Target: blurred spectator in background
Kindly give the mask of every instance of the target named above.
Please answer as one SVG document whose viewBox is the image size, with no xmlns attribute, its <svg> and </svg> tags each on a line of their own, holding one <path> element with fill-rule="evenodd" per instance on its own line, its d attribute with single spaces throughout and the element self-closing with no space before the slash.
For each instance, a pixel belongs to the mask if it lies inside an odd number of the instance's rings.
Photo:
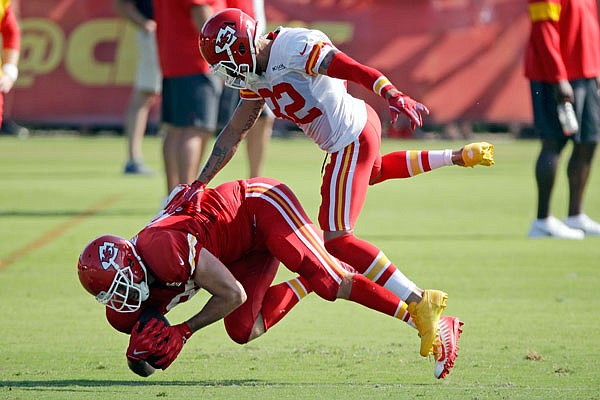
<svg viewBox="0 0 600 400">
<path fill-rule="evenodd" d="M 254 126 L 248 133 L 245 139 L 246 143 L 247 156 L 249 165 L 249 177 L 252 178 L 263 175 L 263 167 L 267 149 L 272 133 L 274 119 L 274 115 L 270 109 L 265 106 L 260 117 Z M 254 18 L 258 22 L 257 30 L 262 33 L 266 31 L 266 19 L 264 9 L 264 1 L 260 0 L 226 0 L 227 7 L 238 8 Z M 218 125 L 218 132 L 226 125 L 238 104 L 240 99 L 238 90 L 225 86 L 220 101 Z"/>
<path fill-rule="evenodd" d="M 222 89 L 222 82 L 210 73 L 209 67 L 202 57 L 198 47 L 199 32 L 205 22 L 213 13 L 225 7 L 224 0 L 153 0 L 154 14 L 157 25 L 157 39 L 160 64 L 163 73 L 162 96 L 162 119 L 165 131 L 163 150 L 168 193 L 179 184 L 192 183 L 197 175 L 206 144 L 216 130 L 219 100 Z"/>
<path fill-rule="evenodd" d="M 155 99 L 161 90 L 161 76 L 156 47 L 156 23 L 153 18 L 152 0 L 114 0 L 115 11 L 121 16 L 134 24 L 137 28 L 138 60 L 136 78 L 130 99 L 125 121 L 125 133 L 128 139 L 128 158 L 124 170 L 124 174 L 135 174 L 151 175 L 155 173 L 143 162 L 142 141 L 147 128 L 149 114 Z"/>
<path fill-rule="evenodd" d="M 4 107 L 5 94 L 11 91 L 18 77 L 18 65 L 20 54 L 20 30 L 15 13 L 10 0 L 0 0 L 0 33 L 2 37 L 2 49 L 1 60 L 2 64 L 0 78 L 0 127 L 2 123 Z"/>
<path fill-rule="evenodd" d="M 473 133 L 472 122 L 467 120 L 456 120 L 446 123 L 441 134 L 442 138 L 454 140 L 455 139 L 468 139 L 472 137 Z"/>
<path fill-rule="evenodd" d="M 14 135 L 20 138 L 24 139 L 28 137 L 30 133 L 29 129 L 16 123 L 16 122 L 9 117 L 7 117 L 8 111 L 7 113 L 7 108 L 8 98 L 5 97 L 5 115 L 2 119 L 2 124 L 0 128 L 0 132 L 9 135 Z"/>
<path fill-rule="evenodd" d="M 534 127 L 541 137 L 542 145 L 535 169 L 538 192 L 537 218 L 532 224 L 528 237 L 551 237 L 565 239 L 581 239 L 586 235 L 600 235 L 600 224 L 590 219 L 582 210 L 582 201 L 598 139 L 599 108 L 598 79 L 600 72 L 600 35 L 596 2 L 592 0 L 555 0 L 549 1 L 529 0 L 529 12 L 531 20 L 531 33 L 525 59 L 525 73 L 530 82 L 533 106 Z M 569 187 L 569 205 L 568 216 L 563 222 L 551 215 L 549 209 L 551 193 L 554 185 L 559 155 L 569 141 L 573 141 L 573 149 L 567 168 Z M 573 106 L 573 122 L 578 127 L 569 127 L 559 122 L 559 111 Z"/>
</svg>

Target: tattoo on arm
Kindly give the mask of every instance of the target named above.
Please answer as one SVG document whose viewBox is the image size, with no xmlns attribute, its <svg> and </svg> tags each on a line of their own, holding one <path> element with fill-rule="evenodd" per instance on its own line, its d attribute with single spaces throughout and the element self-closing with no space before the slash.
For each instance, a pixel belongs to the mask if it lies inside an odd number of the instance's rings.
<svg viewBox="0 0 600 400">
<path fill-rule="evenodd" d="M 211 154 L 198 178 L 198 180 L 204 183 L 209 183 L 219 171 L 226 165 L 236 152 L 239 145 L 248 132 L 254 125 L 259 117 L 264 105 L 264 101 L 252 101 L 252 107 L 248 112 L 246 119 L 242 121 L 239 125 L 231 122 L 225 127 L 217 139 L 214 146 Z"/>
<path fill-rule="evenodd" d="M 258 119 L 262 110 L 264 106 L 264 102 L 259 101 L 255 101 L 255 102 L 254 106 L 249 114 L 247 119 L 243 127 L 244 134 L 252 128 Z"/>
<path fill-rule="evenodd" d="M 198 180 L 202 182 L 207 183 L 211 181 L 214 177 L 227 163 L 230 160 L 237 149 L 238 145 L 237 144 L 231 147 L 222 147 L 217 143 L 216 143 L 210 156 L 202 170 Z"/>
<path fill-rule="evenodd" d="M 334 49 L 329 52 L 324 58 L 320 65 L 319 64 L 318 72 L 323 75 L 327 75 L 327 71 L 331 62 L 335 55 L 335 54 L 339 52 L 340 51 Z"/>
</svg>

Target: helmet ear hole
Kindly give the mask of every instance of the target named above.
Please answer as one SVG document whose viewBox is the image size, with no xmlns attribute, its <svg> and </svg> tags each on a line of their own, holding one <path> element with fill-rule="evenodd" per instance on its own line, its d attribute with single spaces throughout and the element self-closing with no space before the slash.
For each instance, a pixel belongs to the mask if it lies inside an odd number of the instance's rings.
<svg viewBox="0 0 600 400">
<path fill-rule="evenodd" d="M 240 43 L 238 50 L 241 55 L 244 55 L 246 52 L 246 48 L 244 44 L 242 43 Z"/>
</svg>

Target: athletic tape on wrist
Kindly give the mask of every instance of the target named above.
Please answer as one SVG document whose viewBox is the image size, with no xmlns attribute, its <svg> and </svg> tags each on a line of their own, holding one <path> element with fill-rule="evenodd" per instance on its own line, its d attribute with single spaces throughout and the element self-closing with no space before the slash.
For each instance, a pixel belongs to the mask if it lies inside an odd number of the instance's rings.
<svg viewBox="0 0 600 400">
<path fill-rule="evenodd" d="M 18 69 L 16 65 L 12 64 L 3 64 L 2 67 L 2 73 L 10 78 L 13 82 L 17 80 L 18 76 Z"/>
</svg>

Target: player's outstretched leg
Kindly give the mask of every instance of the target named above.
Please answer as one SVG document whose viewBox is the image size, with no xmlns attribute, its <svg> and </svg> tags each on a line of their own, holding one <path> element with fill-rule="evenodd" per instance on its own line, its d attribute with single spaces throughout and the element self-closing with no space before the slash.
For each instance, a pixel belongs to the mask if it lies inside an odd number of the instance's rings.
<svg viewBox="0 0 600 400">
<path fill-rule="evenodd" d="M 489 166 L 494 165 L 494 145 L 486 142 L 479 142 L 468 144 L 461 149 L 453 150 L 405 150 L 389 153 L 382 156 L 380 169 L 372 172 L 372 177 L 369 182 L 369 185 L 374 185 L 390 179 L 400 179 L 413 177 L 422 173 L 429 172 L 442 167 L 456 165 L 466 167 L 473 167 L 477 165 Z"/>
<path fill-rule="evenodd" d="M 434 369 L 434 376 L 438 379 L 443 379 L 449 374 L 450 370 L 454 366 L 454 362 L 457 356 L 458 349 L 458 342 L 462 329 L 463 322 L 459 318 L 448 316 L 444 316 L 440 318 L 439 325 L 439 333 L 438 338 L 434 347 L 434 353 L 436 361 Z"/>
<path fill-rule="evenodd" d="M 408 310 L 417 329 L 421 340 L 420 355 L 426 357 L 433 352 L 434 345 L 439 333 L 439 322 L 442 312 L 446 307 L 448 296 L 446 293 L 438 290 L 424 290 L 421 301 L 409 303 Z"/>
</svg>

